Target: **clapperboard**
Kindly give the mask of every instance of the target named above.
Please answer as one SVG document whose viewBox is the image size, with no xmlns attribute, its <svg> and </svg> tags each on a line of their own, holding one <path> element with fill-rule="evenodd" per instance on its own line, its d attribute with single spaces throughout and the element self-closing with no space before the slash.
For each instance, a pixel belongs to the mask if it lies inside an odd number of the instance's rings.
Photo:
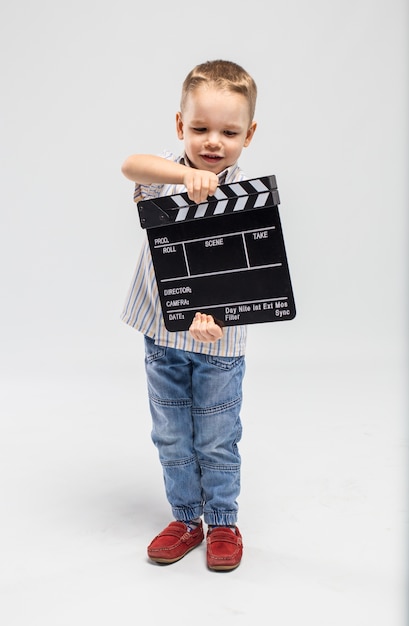
<svg viewBox="0 0 409 626">
<path fill-rule="evenodd" d="M 165 324 L 169 331 L 188 330 L 196 311 L 210 314 L 222 325 L 230 326 L 290 320 L 295 317 L 295 306 L 278 207 L 280 200 L 274 175 L 219 186 L 214 194 L 201 204 L 195 204 L 183 193 L 138 202 L 140 224 L 147 232 Z"/>
</svg>

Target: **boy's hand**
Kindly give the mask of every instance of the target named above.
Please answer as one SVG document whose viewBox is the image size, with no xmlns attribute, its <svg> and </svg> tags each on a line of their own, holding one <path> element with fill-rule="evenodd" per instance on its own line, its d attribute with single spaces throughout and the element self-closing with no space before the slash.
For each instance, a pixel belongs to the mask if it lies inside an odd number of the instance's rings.
<svg viewBox="0 0 409 626">
<path fill-rule="evenodd" d="M 214 194 L 219 183 L 218 176 L 212 172 L 203 170 L 194 169 L 189 167 L 184 175 L 183 183 L 186 187 L 189 198 L 197 204 L 204 202 L 207 198 L 209 196 Z"/>
<path fill-rule="evenodd" d="M 223 335 L 223 329 L 215 322 L 213 316 L 197 312 L 189 329 L 190 334 L 197 340 L 203 342 L 217 342 Z"/>
</svg>

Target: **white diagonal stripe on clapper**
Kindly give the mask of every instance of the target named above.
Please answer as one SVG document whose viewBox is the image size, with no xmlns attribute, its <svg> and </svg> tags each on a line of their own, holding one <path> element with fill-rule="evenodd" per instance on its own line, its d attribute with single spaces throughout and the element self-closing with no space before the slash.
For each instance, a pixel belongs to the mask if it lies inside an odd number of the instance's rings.
<svg viewBox="0 0 409 626">
<path fill-rule="evenodd" d="M 186 218 L 189 208 L 186 203 L 186 199 L 181 195 L 176 195 L 172 197 L 173 200 L 177 206 L 181 207 L 177 213 L 175 220 L 176 222 L 179 221 L 184 221 Z"/>
<path fill-rule="evenodd" d="M 260 207 L 265 205 L 270 194 L 268 193 L 270 192 L 265 192 L 267 193 L 262 193 L 258 195 L 255 203 L 254 204 L 254 208 Z"/>
<path fill-rule="evenodd" d="M 206 212 L 208 205 L 208 203 L 204 203 L 206 204 L 201 204 L 197 205 L 196 211 L 194 217 L 195 218 L 200 218 L 204 216 Z"/>
<path fill-rule="evenodd" d="M 230 184 L 229 187 L 233 192 L 239 196 L 248 195 L 244 188 L 238 183 L 232 183 L 234 184 Z"/>
<path fill-rule="evenodd" d="M 247 196 L 245 197 L 241 197 L 237 198 L 236 204 L 234 208 L 234 212 L 235 211 L 243 210 L 245 207 L 247 203 L 248 198 Z"/>
<path fill-rule="evenodd" d="M 184 206 L 186 207 L 179 209 L 176 216 L 175 221 L 181 221 L 185 220 L 189 210 L 189 207 Z"/>
<path fill-rule="evenodd" d="M 261 192 L 267 191 L 270 189 L 259 179 L 255 179 L 247 182 L 251 184 L 251 185 L 256 191 Z"/>
<path fill-rule="evenodd" d="M 214 215 L 222 213 L 224 213 L 226 207 L 228 203 L 228 200 L 220 200 L 217 204 L 214 210 Z"/>
<path fill-rule="evenodd" d="M 221 191 L 220 187 L 218 187 L 213 195 L 218 200 L 225 199 L 228 197 Z"/>
<path fill-rule="evenodd" d="M 185 198 L 181 195 L 176 195 L 172 197 L 172 198 L 176 205 L 180 207 L 186 207 L 187 203 Z"/>
</svg>

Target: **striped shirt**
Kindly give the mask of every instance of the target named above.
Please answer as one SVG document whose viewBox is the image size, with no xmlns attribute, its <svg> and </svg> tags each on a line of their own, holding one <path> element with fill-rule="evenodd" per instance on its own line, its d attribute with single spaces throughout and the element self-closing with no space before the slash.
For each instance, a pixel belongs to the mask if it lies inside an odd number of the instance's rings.
<svg viewBox="0 0 409 626">
<path fill-rule="evenodd" d="M 232 326 L 223 328 L 223 337 L 214 343 L 200 342 L 194 339 L 188 331 L 169 332 L 165 327 L 151 254 L 147 237 L 143 244 L 121 316 L 122 321 L 144 334 L 152 338 L 157 345 L 217 356 L 242 356 L 245 352 L 247 330 L 246 326 Z M 182 185 L 168 184 L 160 184 L 142 185 L 137 183 L 135 187 L 134 200 L 149 199 L 185 192 L 186 188 Z M 234 164 L 218 175 L 220 184 L 238 182 L 246 178 L 239 166 Z M 161 156 L 179 163 L 189 165 L 185 156 L 177 157 L 169 152 L 164 152 Z"/>
</svg>

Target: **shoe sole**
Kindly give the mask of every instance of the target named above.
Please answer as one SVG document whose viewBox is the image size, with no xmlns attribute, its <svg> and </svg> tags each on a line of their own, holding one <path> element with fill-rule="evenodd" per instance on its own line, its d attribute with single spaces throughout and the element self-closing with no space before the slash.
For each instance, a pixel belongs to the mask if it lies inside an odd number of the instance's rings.
<svg viewBox="0 0 409 626">
<path fill-rule="evenodd" d="M 237 568 L 240 564 L 240 563 L 235 564 L 237 565 L 216 565 L 214 566 L 208 565 L 208 567 L 210 570 L 219 571 L 230 571 Z"/>
</svg>

